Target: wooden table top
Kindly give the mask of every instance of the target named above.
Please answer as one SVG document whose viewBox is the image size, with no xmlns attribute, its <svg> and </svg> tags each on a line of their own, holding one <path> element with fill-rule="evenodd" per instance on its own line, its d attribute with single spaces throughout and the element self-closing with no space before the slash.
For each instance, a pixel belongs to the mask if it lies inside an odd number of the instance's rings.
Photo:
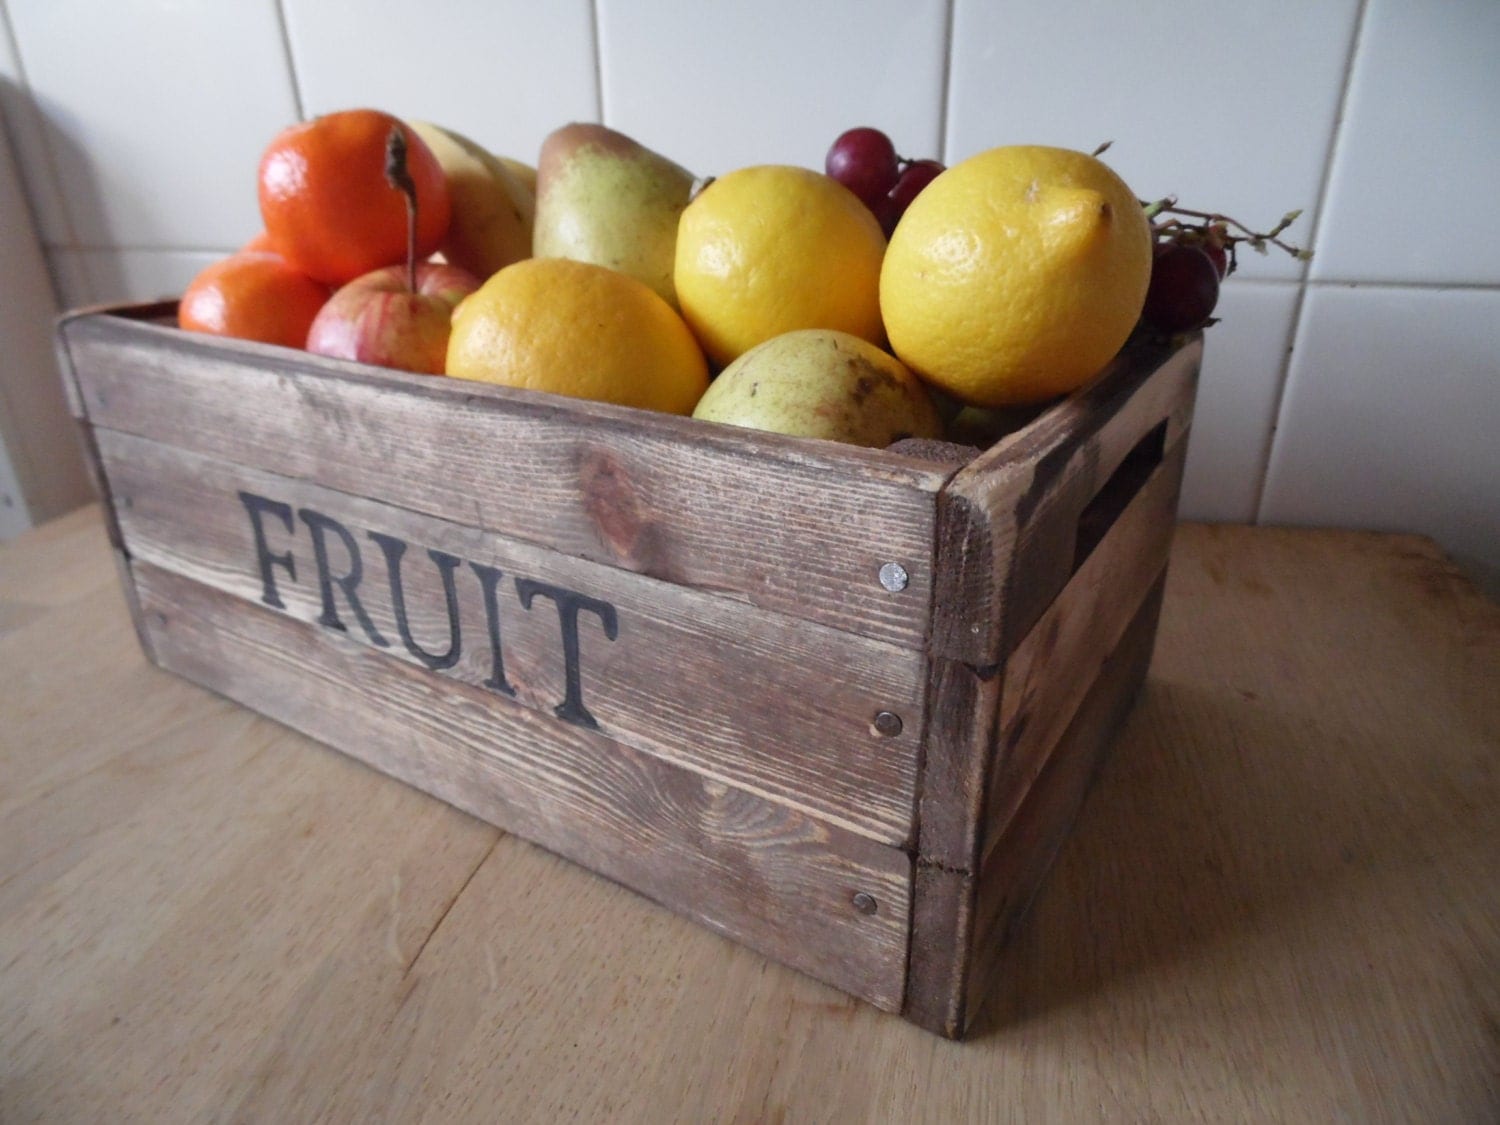
<svg viewBox="0 0 1500 1125">
<path fill-rule="evenodd" d="M 1500 1119 L 1500 613 L 1424 539 L 1187 525 L 1178 530 L 1153 673 L 1044 891 L 1006 956 L 1005 977 L 968 1043 L 949 1043 L 739 948 L 641 898 L 149 665 L 138 650 L 95 508 L 85 510 L 0 548 L 0 1120 L 701 1121 L 1475 1121 Z"/>
</svg>

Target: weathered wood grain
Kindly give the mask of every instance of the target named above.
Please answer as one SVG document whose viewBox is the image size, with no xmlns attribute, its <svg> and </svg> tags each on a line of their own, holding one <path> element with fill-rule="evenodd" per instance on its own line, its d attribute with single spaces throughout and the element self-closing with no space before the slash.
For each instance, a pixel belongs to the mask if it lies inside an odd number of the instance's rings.
<svg viewBox="0 0 1500 1125">
<path fill-rule="evenodd" d="M 935 496 L 954 468 L 852 447 L 810 442 L 555 396 L 377 369 L 246 342 L 228 342 L 116 316 L 88 315 L 64 320 L 60 330 L 83 410 L 92 423 L 387 502 L 681 585 L 707 590 L 913 649 L 924 646 L 929 615 Z M 910 576 L 907 588 L 892 594 L 877 579 L 886 562 L 899 562 Z"/>
<path fill-rule="evenodd" d="M 144 563 L 134 568 L 156 658 L 167 668 L 310 735 L 443 800 L 608 876 L 729 937 L 894 1012 L 902 1005 L 912 873 L 907 855 L 563 723 L 488 693 L 393 661 L 361 645 L 330 645 L 317 629 Z M 861 893 L 873 899 L 874 909 L 865 913 L 854 902 Z"/>
<path fill-rule="evenodd" d="M 1165 584 L 1164 573 L 1150 590 L 1107 659 L 1034 782 L 1026 789 L 1023 801 L 988 854 L 979 877 L 970 937 L 966 1001 L 958 1022 L 966 1028 L 979 1013 L 993 986 L 1001 955 L 1042 885 L 1074 822 L 1106 752 L 1130 710 L 1149 669 Z"/>
<path fill-rule="evenodd" d="M 285 613 L 311 624 L 338 622 L 324 637 L 378 645 L 387 655 L 466 683 L 503 692 L 546 715 L 568 706 L 576 676 L 575 722 L 589 721 L 610 738 L 888 843 L 906 844 L 912 835 L 926 673 L 922 654 L 807 622 L 281 476 L 249 469 L 103 429 L 97 433 L 130 554 L 259 605 L 272 592 Z M 570 661 L 555 597 L 521 596 L 533 584 L 591 599 L 574 621 L 577 649 Z M 350 573 L 352 544 L 362 576 L 352 593 L 331 583 L 325 595 L 312 532 L 330 520 L 349 533 L 349 545 L 334 530 L 321 533 L 329 575 Z M 285 524 L 267 510 L 258 516 L 267 556 L 289 559 L 261 573 L 255 529 L 241 492 L 284 505 Z M 871 724 L 882 710 L 902 717 L 901 732 L 883 736 Z M 399 584 L 391 581 L 391 537 L 408 545 L 398 556 Z M 400 590 L 404 635 L 395 610 L 394 591 Z M 429 551 L 447 557 L 442 575 Z M 352 610 L 356 600 L 370 627 Z"/>
<path fill-rule="evenodd" d="M 1001 840 L 1008 822 L 1051 755 L 1062 751 L 1062 735 L 1103 671 L 1122 636 L 1165 567 L 1169 553 L 1187 443 L 1181 439 L 1113 524 L 1113 528 L 1013 652 L 1007 664 L 999 711 L 995 763 L 989 779 L 980 854 L 988 856 Z"/>
<path fill-rule="evenodd" d="M 961 1037 L 972 1014 L 974 931 L 982 865 L 1107 661 L 1109 653 L 1164 566 L 1174 524 L 1191 402 L 1181 375 L 1140 358 L 1120 365 L 1081 395 L 1050 411 L 1015 439 L 1023 447 L 1011 461 L 987 453 L 940 495 L 935 580 L 939 594 L 934 626 L 966 599 L 988 618 L 965 615 L 969 637 L 984 637 L 986 625 L 1000 625 L 989 641 L 1004 638 L 1004 620 L 1025 620 L 1033 608 L 1011 616 L 1010 597 L 1036 598 L 1044 588 L 1056 595 L 1025 639 L 1014 645 L 1006 638 L 996 663 L 978 665 L 938 654 L 932 658 L 921 777 L 912 947 L 907 996 L 907 1017 L 942 1035 Z M 1049 530 L 1031 532 L 1030 542 L 1052 541 L 1046 552 L 1004 560 L 996 529 L 1027 526 L 1034 517 Z M 1052 852 L 1020 859 L 1026 877 L 1040 881 Z M 1103 397 L 1114 415 L 1074 414 L 1078 400 Z M 1042 575 L 1020 574 L 1022 566 L 1052 567 Z M 1048 486 L 1070 492 L 1067 503 L 1058 502 Z M 1076 808 L 1058 803 L 1056 815 L 1069 818 Z M 1018 481 L 1041 492 L 1013 493 Z M 1066 832 L 1066 819 L 1052 829 Z"/>
<path fill-rule="evenodd" d="M 977 836 L 991 763 L 1001 680 L 993 671 L 982 674 L 962 662 L 933 657 L 929 682 L 928 725 L 924 742 L 919 809 L 912 945 L 908 976 L 906 1019 L 951 1038 L 961 1033 L 977 867 Z"/>
<path fill-rule="evenodd" d="M 1174 445 L 1190 420 L 1203 343 L 1198 339 L 1173 352 L 1157 348 L 1128 349 L 1095 381 L 1047 410 L 1030 425 L 997 443 L 956 475 L 942 495 L 946 510 L 938 545 L 939 566 L 948 574 L 934 603 L 931 651 L 981 667 L 998 666 L 1052 601 L 1072 574 L 1080 518 L 1092 499 L 1138 443 L 1164 421 L 1163 446 Z"/>
</svg>

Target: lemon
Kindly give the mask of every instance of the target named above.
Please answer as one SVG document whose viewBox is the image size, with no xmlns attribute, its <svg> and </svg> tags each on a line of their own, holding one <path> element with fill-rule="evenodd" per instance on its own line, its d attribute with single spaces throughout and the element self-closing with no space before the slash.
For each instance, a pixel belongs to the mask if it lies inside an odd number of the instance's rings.
<svg viewBox="0 0 1500 1125">
<path fill-rule="evenodd" d="M 723 366 L 761 342 L 800 328 L 844 331 L 879 345 L 884 339 L 879 307 L 879 273 L 886 242 L 875 217 L 851 191 L 824 174 L 782 164 L 742 168 L 714 180 L 688 204 L 679 221 L 673 278 L 683 314 L 712 360 Z"/>
<path fill-rule="evenodd" d="M 604 267 L 565 259 L 528 259 L 501 269 L 459 304 L 453 315 L 445 369 L 449 376 L 684 415 L 689 414 L 708 384 L 707 365 L 698 344 L 679 315 L 656 293 L 636 279 Z"/>
<path fill-rule="evenodd" d="M 1075 389 L 1101 370 L 1125 343 L 1141 312 L 1151 271 L 1152 237 L 1148 220 L 1130 188 L 1099 159 L 1071 150 L 1041 146 L 1010 146 L 990 150 L 959 163 L 935 179 L 911 204 L 892 237 L 880 277 L 880 302 L 890 343 L 897 355 L 923 379 L 969 404 L 991 407 L 1040 402 Z"/>
</svg>

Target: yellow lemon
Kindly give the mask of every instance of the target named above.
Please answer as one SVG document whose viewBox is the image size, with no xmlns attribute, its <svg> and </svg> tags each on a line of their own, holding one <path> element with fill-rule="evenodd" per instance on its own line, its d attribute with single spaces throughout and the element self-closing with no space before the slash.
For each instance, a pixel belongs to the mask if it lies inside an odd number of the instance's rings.
<svg viewBox="0 0 1500 1125">
<path fill-rule="evenodd" d="M 708 384 L 707 365 L 698 344 L 679 315 L 655 292 L 632 277 L 600 266 L 564 259 L 527 259 L 502 269 L 462 301 L 454 313 L 445 369 L 449 376 L 684 415 L 690 414 Z"/>
<path fill-rule="evenodd" d="M 1152 235 L 1142 208 L 1128 186 L 1100 160 L 1077 151 L 1041 146 L 1011 146 L 989 150 L 958 164 L 934 180 L 911 204 L 892 237 L 880 278 L 881 307 L 892 350 L 922 378 L 969 404 L 992 407 L 1040 402 L 1075 389 L 1101 370 L 1125 343 L 1141 312 L 1151 271 Z"/>
<path fill-rule="evenodd" d="M 722 366 L 761 342 L 796 329 L 840 330 L 878 344 L 884 341 L 877 288 L 885 241 L 877 220 L 852 192 L 826 175 L 798 167 L 767 165 L 739 169 L 713 181 L 688 204 L 679 221 L 673 278 L 682 312 L 710 357 Z"/>
</svg>

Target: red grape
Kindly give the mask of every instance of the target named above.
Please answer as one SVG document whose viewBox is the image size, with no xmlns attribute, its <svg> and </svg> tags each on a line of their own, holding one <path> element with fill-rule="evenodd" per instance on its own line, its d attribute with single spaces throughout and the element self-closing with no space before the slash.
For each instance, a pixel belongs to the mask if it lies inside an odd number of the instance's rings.
<svg viewBox="0 0 1500 1125">
<path fill-rule="evenodd" d="M 935 160 L 926 159 L 914 161 L 906 165 L 889 194 L 891 198 L 902 213 L 925 187 L 934 179 L 945 170 L 945 165 Z"/>
<path fill-rule="evenodd" d="M 1221 280 L 1227 276 L 1229 263 L 1228 253 L 1224 246 L 1213 242 L 1204 242 L 1201 247 L 1204 252 L 1212 261 Z"/>
<path fill-rule="evenodd" d="M 1147 322 L 1163 332 L 1179 332 L 1199 327 L 1210 317 L 1217 302 L 1219 290 L 1219 273 L 1214 263 L 1200 246 L 1164 242 L 1156 247 L 1148 290 L 1142 315 Z"/>
<path fill-rule="evenodd" d="M 860 127 L 846 131 L 838 137 L 829 150 L 825 162 L 825 173 L 852 191 L 873 211 L 879 202 L 895 185 L 899 174 L 899 160 L 891 139 L 877 128 Z"/>
<path fill-rule="evenodd" d="M 874 210 L 888 239 L 910 204 L 930 182 L 946 169 L 944 165 L 934 160 L 919 160 L 908 163 L 901 172 L 896 182 L 887 195 Z"/>
</svg>

